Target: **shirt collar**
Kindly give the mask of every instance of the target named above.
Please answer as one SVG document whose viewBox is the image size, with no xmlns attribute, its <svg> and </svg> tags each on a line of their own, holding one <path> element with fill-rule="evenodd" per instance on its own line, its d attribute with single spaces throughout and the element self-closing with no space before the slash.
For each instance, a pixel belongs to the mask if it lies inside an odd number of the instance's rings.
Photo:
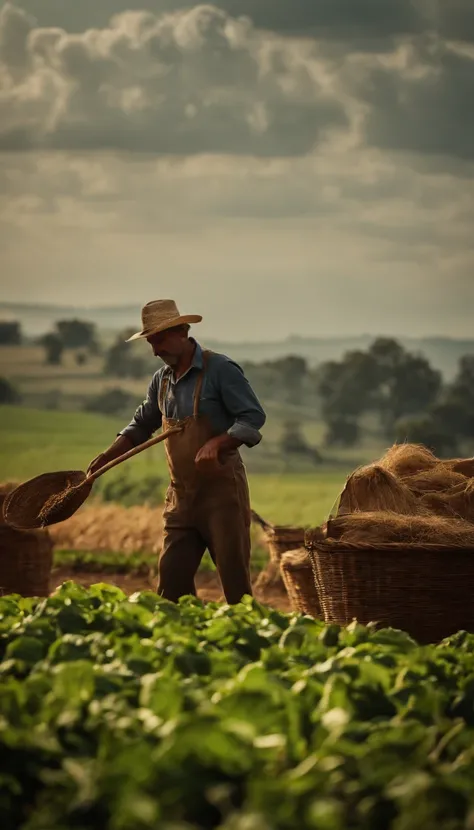
<svg viewBox="0 0 474 830">
<path fill-rule="evenodd" d="M 190 340 L 195 346 L 195 350 L 191 366 L 195 368 L 202 369 L 203 367 L 203 355 L 202 348 L 198 342 L 193 338 L 191 336 Z"/>
</svg>

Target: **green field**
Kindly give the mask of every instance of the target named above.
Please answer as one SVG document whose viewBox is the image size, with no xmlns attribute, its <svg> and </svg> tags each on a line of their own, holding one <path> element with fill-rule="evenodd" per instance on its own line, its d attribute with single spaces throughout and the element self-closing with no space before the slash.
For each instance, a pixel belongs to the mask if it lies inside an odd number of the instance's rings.
<svg viewBox="0 0 474 830">
<path fill-rule="evenodd" d="M 123 424 L 122 420 L 89 414 L 35 410 L 24 407 L 0 406 L 0 430 L 3 438 L 0 449 L 0 479 L 22 481 L 45 472 L 64 469 L 86 469 L 90 460 L 109 445 Z M 261 473 L 249 471 L 252 506 L 259 513 L 272 522 L 286 524 L 318 524 L 327 516 L 344 482 L 348 468 L 342 467 L 335 469 L 323 469 L 311 472 L 287 473 Z M 106 476 L 120 475 L 126 468 L 133 477 L 161 476 L 167 482 L 167 471 L 163 447 L 157 446 L 130 460 Z M 259 446 L 252 451 L 256 455 L 262 451 Z"/>
<path fill-rule="evenodd" d="M 38 346 L 0 347 L 0 374 L 15 382 L 23 397 L 23 406 L 0 406 L 0 428 L 3 440 L 0 449 L 0 479 L 21 481 L 48 471 L 74 469 L 85 470 L 92 458 L 105 449 L 133 415 L 133 409 L 123 417 L 110 417 L 81 411 L 89 398 L 117 385 L 135 397 L 138 404 L 146 392 L 147 380 L 106 379 L 102 373 L 103 358 L 91 356 L 83 367 L 76 364 L 74 352 L 65 351 L 62 366 L 49 366 L 44 362 L 44 350 Z M 321 523 L 328 515 L 349 472 L 359 465 L 377 457 L 383 448 L 368 428 L 363 444 L 354 449 L 339 452 L 336 458 L 323 450 L 324 463 L 318 466 L 311 457 L 283 454 L 279 443 L 285 421 L 292 418 L 298 422 L 309 446 L 323 447 L 324 426 L 311 410 L 271 401 L 264 404 L 267 415 L 262 444 L 250 450 L 244 447 L 242 453 L 249 477 L 252 507 L 266 519 L 276 524 L 311 525 Z M 161 477 L 165 488 L 168 477 L 163 447 L 157 445 L 109 474 L 94 487 L 93 499 L 103 486 L 125 475 L 134 480 Z"/>
</svg>

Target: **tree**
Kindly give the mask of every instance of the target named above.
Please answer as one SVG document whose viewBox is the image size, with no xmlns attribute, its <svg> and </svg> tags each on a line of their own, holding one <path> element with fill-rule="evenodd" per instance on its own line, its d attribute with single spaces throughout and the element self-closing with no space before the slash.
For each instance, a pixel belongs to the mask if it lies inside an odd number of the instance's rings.
<svg viewBox="0 0 474 830">
<path fill-rule="evenodd" d="M 284 421 L 282 435 L 280 441 L 280 448 L 284 454 L 297 454 L 311 458 L 314 462 L 319 463 L 322 461 L 321 455 L 317 449 L 309 445 L 302 431 L 301 425 L 299 421 L 291 420 Z"/>
<path fill-rule="evenodd" d="M 64 345 L 60 336 L 54 332 L 50 332 L 43 336 L 40 341 L 41 345 L 45 348 L 46 356 L 46 362 L 51 365 L 60 365 L 62 361 L 62 357 L 64 349 Z"/>
<path fill-rule="evenodd" d="M 21 345 L 22 341 L 22 335 L 20 323 L 15 321 L 0 321 L 0 345 Z"/>
<path fill-rule="evenodd" d="M 402 364 L 406 353 L 402 345 L 396 340 L 392 338 L 379 337 L 375 339 L 367 353 L 373 357 L 377 365 L 381 370 L 391 374 L 394 370 Z"/>
<path fill-rule="evenodd" d="M 439 457 L 451 457 L 457 455 L 459 450 L 457 439 L 455 434 L 442 428 L 430 414 L 428 414 L 418 417 L 411 417 L 402 419 L 396 424 L 395 439 L 398 443 L 407 441 L 411 443 L 423 444 L 427 447 Z"/>
<path fill-rule="evenodd" d="M 292 355 L 285 357 L 271 362 L 272 368 L 277 374 L 281 387 L 286 393 L 285 397 L 292 402 L 299 402 L 302 394 L 304 380 L 308 372 L 308 367 L 307 362 L 303 357 Z"/>
<path fill-rule="evenodd" d="M 136 403 L 135 398 L 119 387 L 115 387 L 89 399 L 84 406 L 84 411 L 94 412 L 106 415 L 121 415 L 136 408 Z"/>
<path fill-rule="evenodd" d="M 341 415 L 350 416 L 355 419 L 372 407 L 375 393 L 379 379 L 377 363 L 372 356 L 366 353 L 356 350 L 345 354 L 340 362 L 331 361 L 323 364 L 316 373 L 316 385 L 317 391 L 322 400 L 322 407 L 325 420 Z"/>
<path fill-rule="evenodd" d="M 334 415 L 326 419 L 326 423 L 327 429 L 325 437 L 325 446 L 332 446 L 351 447 L 356 445 L 360 438 L 360 426 L 358 420 L 341 416 Z"/>
<path fill-rule="evenodd" d="M 95 326 L 93 323 L 77 319 L 61 320 L 56 323 L 56 330 L 63 343 L 65 349 L 70 349 L 82 348 L 93 349 L 97 347 Z"/>
<path fill-rule="evenodd" d="M 451 434 L 461 440 L 474 437 L 474 355 L 466 355 L 460 359 L 457 375 L 452 383 L 446 387 L 442 394 L 432 406 L 430 410 L 431 415 L 438 428 L 443 432 Z"/>
<path fill-rule="evenodd" d="M 19 392 L 15 386 L 11 382 L 11 381 L 4 377 L 0 377 L 0 405 L 17 404 L 21 402 L 21 396 Z"/>
<path fill-rule="evenodd" d="M 363 413 L 378 412 L 384 434 L 393 439 L 394 425 L 402 417 L 424 412 L 437 400 L 442 384 L 441 374 L 432 368 L 424 357 L 409 353 L 395 340 L 388 338 L 377 338 L 367 352 L 355 351 L 346 353 L 340 362 L 333 361 L 325 364 L 317 371 L 317 389 L 322 401 L 322 415 L 328 427 L 327 442 L 350 444 L 356 443 L 359 432 L 358 422 Z"/>
<path fill-rule="evenodd" d="M 383 428 L 387 437 L 392 437 L 395 423 L 402 417 L 425 412 L 434 404 L 442 388 L 442 376 L 440 372 L 432 368 L 426 358 L 405 352 L 399 361 L 390 368 L 380 367 L 381 377 L 379 386 L 377 407 L 379 411 Z"/>
<path fill-rule="evenodd" d="M 146 360 L 134 354 L 130 344 L 125 342 L 132 332 L 127 330 L 118 335 L 111 347 L 106 351 L 104 369 L 104 374 L 114 377 L 121 378 L 143 378 L 148 372 Z"/>
</svg>

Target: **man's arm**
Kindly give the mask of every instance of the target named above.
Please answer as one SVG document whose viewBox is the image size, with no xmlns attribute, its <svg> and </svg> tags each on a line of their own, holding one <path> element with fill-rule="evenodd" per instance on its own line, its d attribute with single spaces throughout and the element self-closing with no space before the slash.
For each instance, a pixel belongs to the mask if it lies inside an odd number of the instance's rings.
<svg viewBox="0 0 474 830">
<path fill-rule="evenodd" d="M 254 391 L 240 366 L 233 361 L 228 360 L 220 365 L 218 375 L 220 396 L 224 406 L 235 421 L 226 433 L 229 437 L 248 447 L 256 446 L 263 439 L 260 430 L 266 422 L 266 415 Z"/>
<path fill-rule="evenodd" d="M 257 445 L 262 439 L 260 431 L 266 420 L 266 415 L 243 371 L 235 362 L 229 360 L 222 363 L 217 374 L 220 397 L 225 408 L 235 420 L 227 432 L 213 438 L 204 445 L 196 456 L 196 462 L 199 466 L 214 465 L 219 462 L 220 456 L 244 444 L 249 447 Z"/>
<path fill-rule="evenodd" d="M 162 424 L 162 416 L 158 404 L 159 382 L 158 372 L 153 378 L 148 388 L 147 396 L 136 410 L 132 420 L 117 436 L 115 440 L 106 450 L 90 462 L 87 473 L 92 474 L 110 461 L 118 457 L 132 448 L 148 440 L 152 435 Z"/>
</svg>

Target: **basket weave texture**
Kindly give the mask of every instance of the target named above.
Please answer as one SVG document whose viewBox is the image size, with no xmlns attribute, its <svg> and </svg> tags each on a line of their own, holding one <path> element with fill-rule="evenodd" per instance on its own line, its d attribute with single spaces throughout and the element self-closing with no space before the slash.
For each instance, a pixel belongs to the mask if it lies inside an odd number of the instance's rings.
<svg viewBox="0 0 474 830">
<path fill-rule="evenodd" d="M 8 494 L 14 491 L 17 485 L 13 482 L 6 482 L 0 486 L 0 596 L 16 593 L 25 597 L 45 597 L 49 595 L 50 589 L 50 578 L 53 562 L 53 552 L 54 546 L 48 531 L 44 530 L 27 531 L 14 529 L 7 525 L 3 517 L 3 505 Z"/>
<path fill-rule="evenodd" d="M 270 555 L 270 560 L 274 562 L 279 562 L 283 553 L 300 548 L 304 545 L 305 532 L 305 528 L 301 527 L 276 526 L 271 530 L 265 533 L 265 540 L 268 546 Z"/>
<path fill-rule="evenodd" d="M 0 596 L 15 593 L 25 597 L 45 597 L 49 595 L 50 589 L 50 578 L 53 561 L 53 544 L 47 533 L 43 531 L 19 531 L 6 526 L 0 526 Z"/>
<path fill-rule="evenodd" d="M 362 624 L 375 623 L 380 627 L 391 627 L 404 630 L 422 644 L 437 642 L 461 630 L 474 631 L 474 549 L 436 545 L 412 545 L 396 542 L 373 545 L 355 545 L 337 540 L 323 540 L 307 532 L 305 546 L 311 560 L 325 622 L 347 625 L 355 619 Z"/>
<path fill-rule="evenodd" d="M 322 611 L 313 573 L 312 562 L 305 548 L 283 553 L 280 564 L 281 575 L 293 610 L 297 612 L 321 619 Z"/>
</svg>

